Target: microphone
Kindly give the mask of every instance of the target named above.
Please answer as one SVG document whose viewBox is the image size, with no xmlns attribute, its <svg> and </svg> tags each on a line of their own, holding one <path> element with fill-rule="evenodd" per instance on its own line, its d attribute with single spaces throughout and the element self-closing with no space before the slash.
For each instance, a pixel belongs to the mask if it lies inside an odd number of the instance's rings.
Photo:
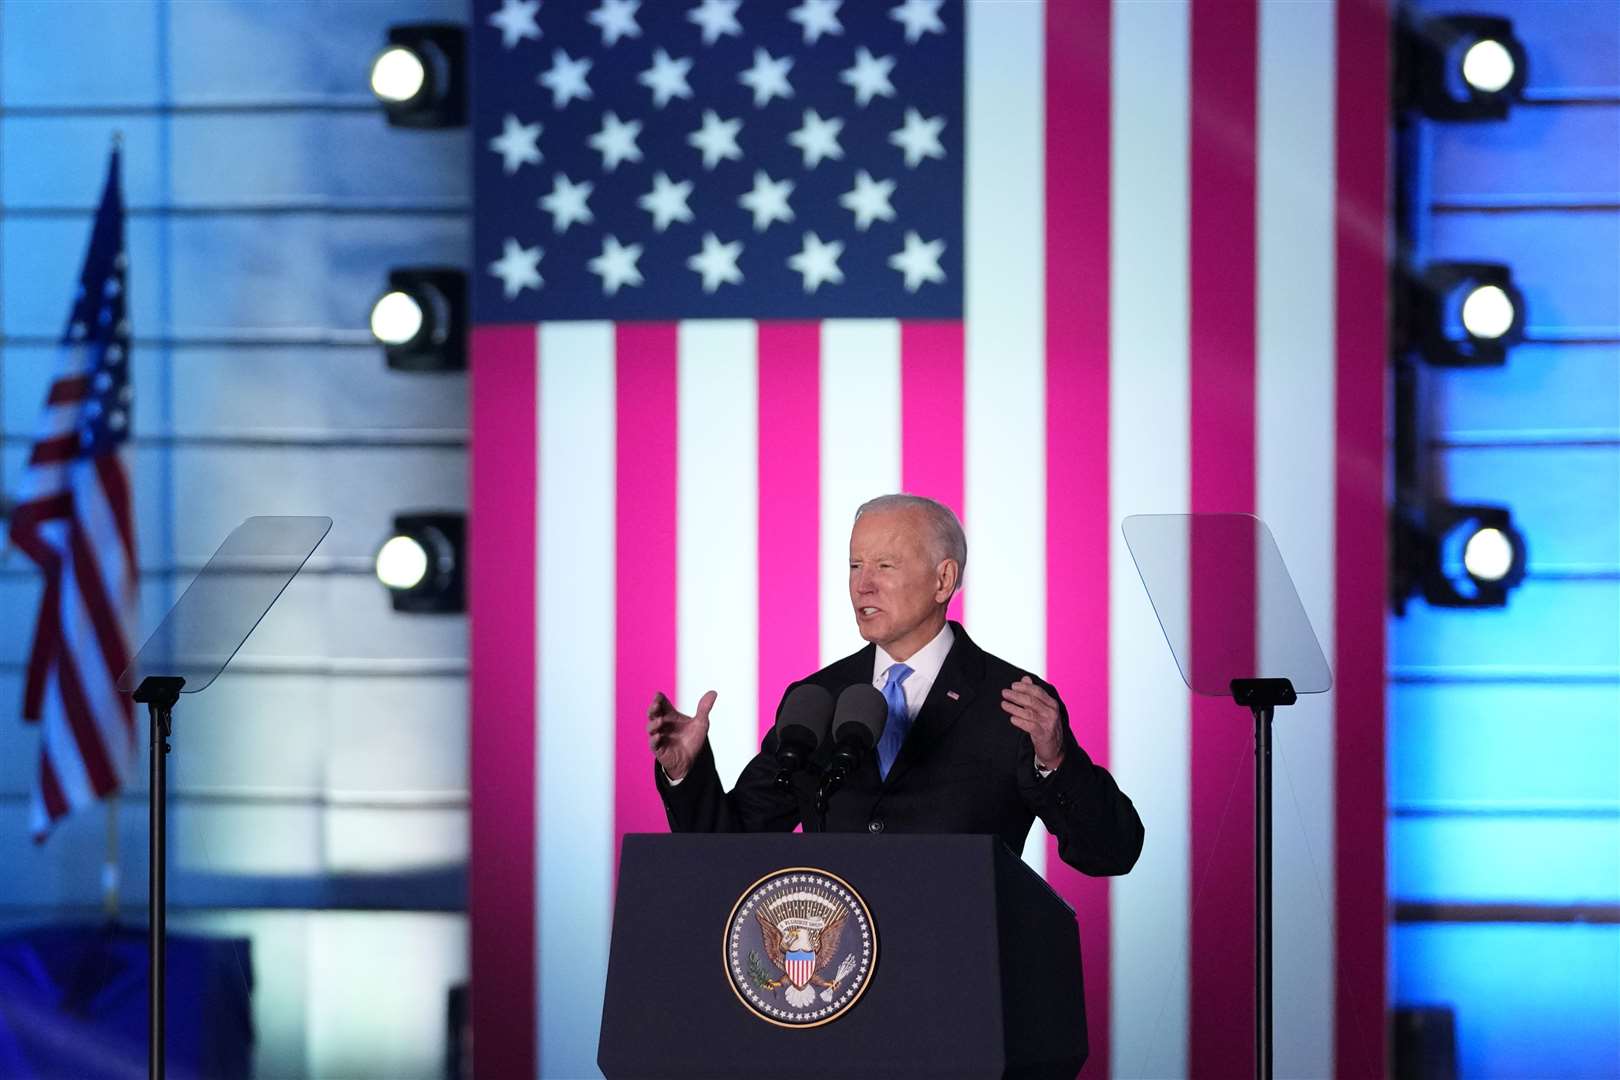
<svg viewBox="0 0 1620 1080">
<path fill-rule="evenodd" d="M 824 828 L 828 800 L 860 764 L 861 760 L 875 748 L 887 721 L 887 705 L 882 695 L 870 684 L 863 683 L 850 686 L 839 695 L 832 725 L 835 748 L 817 798 L 817 806 Z"/>
<path fill-rule="evenodd" d="M 804 768 L 827 734 L 833 716 L 834 706 L 831 694 L 819 685 L 804 684 L 794 688 L 786 697 L 776 723 L 778 773 L 775 782 L 780 787 L 789 787 L 791 774 Z"/>
</svg>

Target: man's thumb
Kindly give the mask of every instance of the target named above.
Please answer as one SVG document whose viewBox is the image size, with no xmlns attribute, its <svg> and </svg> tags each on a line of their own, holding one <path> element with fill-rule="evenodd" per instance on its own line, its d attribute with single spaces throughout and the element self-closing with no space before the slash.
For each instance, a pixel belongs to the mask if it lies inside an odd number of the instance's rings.
<svg viewBox="0 0 1620 1080">
<path fill-rule="evenodd" d="M 709 690 L 699 701 L 695 715 L 695 719 L 707 721 L 710 712 L 717 698 L 717 691 Z"/>
</svg>

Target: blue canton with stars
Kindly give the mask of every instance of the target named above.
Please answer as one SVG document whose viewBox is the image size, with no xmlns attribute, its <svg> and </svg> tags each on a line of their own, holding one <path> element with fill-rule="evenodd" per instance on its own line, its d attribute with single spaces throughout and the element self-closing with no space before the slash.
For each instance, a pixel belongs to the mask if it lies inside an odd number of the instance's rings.
<svg viewBox="0 0 1620 1080">
<path fill-rule="evenodd" d="M 475 268 L 472 291 L 474 321 L 892 318 L 962 317 L 964 58 L 962 0 L 477 0 L 472 26 L 475 180 Z"/>
<path fill-rule="evenodd" d="M 114 153 L 88 250 L 63 340 L 64 347 L 84 349 L 87 390 L 79 414 L 79 457 L 91 457 L 115 451 L 129 439 L 132 393 L 129 375 L 130 332 L 125 295 L 127 264 L 124 236 L 124 209 L 120 192 L 120 155 Z"/>
</svg>

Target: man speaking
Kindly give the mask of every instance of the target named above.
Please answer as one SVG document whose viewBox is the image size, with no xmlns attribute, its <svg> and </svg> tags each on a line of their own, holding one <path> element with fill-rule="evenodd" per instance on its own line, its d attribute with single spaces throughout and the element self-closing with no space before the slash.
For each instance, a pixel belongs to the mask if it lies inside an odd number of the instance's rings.
<svg viewBox="0 0 1620 1080">
<path fill-rule="evenodd" d="M 866 754 L 827 805 L 825 830 L 915 833 L 991 833 L 1019 852 L 1037 816 L 1058 841 L 1061 859 L 1088 875 L 1117 875 L 1131 870 L 1143 845 L 1143 827 L 1132 803 L 1105 769 L 1092 762 L 1070 731 L 1066 709 L 1051 686 L 977 647 L 959 624 L 946 620 L 947 604 L 959 586 L 966 558 L 965 535 L 953 511 L 932 499 L 889 494 L 867 502 L 857 512 L 850 540 L 849 591 L 857 625 L 868 646 L 788 687 L 815 684 L 836 698 L 849 687 L 866 683 L 882 693 L 888 716 L 875 752 Z M 649 710 L 649 744 L 656 759 L 655 778 L 673 831 L 790 831 L 799 824 L 812 831 L 824 827 L 816 803 L 821 778 L 832 758 L 831 740 L 825 740 L 790 784 L 778 784 L 777 735 L 773 729 L 728 794 L 720 783 L 707 735 L 715 691 L 704 694 L 693 715 L 681 714 L 661 691 Z"/>
</svg>

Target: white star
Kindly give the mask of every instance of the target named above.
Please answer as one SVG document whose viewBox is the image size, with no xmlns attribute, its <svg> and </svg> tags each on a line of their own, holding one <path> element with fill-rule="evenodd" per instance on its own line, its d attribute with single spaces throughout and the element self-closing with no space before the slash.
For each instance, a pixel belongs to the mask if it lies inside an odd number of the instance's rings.
<svg viewBox="0 0 1620 1080">
<path fill-rule="evenodd" d="M 839 80 L 853 88 L 859 106 L 864 107 L 876 96 L 894 96 L 895 90 L 888 76 L 895 64 L 895 57 L 875 57 L 865 46 L 857 48 L 855 64 L 841 72 Z"/>
<path fill-rule="evenodd" d="M 722 159 L 731 160 L 739 159 L 742 155 L 736 139 L 743 122 L 739 119 L 723 120 L 712 110 L 704 110 L 702 127 L 687 137 L 688 143 L 702 151 L 704 167 L 712 170 Z"/>
<path fill-rule="evenodd" d="M 775 221 L 790 222 L 794 216 L 788 202 L 788 196 L 793 190 L 794 184 L 791 180 L 772 181 L 764 171 L 756 171 L 753 189 L 739 197 L 739 204 L 753 214 L 755 231 L 763 231 Z"/>
<path fill-rule="evenodd" d="M 489 148 L 502 155 L 504 172 L 509 175 L 515 173 L 524 163 L 538 163 L 543 159 L 536 142 L 543 129 L 541 123 L 522 124 L 514 114 L 509 113 L 504 116 L 502 133 L 489 141 Z"/>
<path fill-rule="evenodd" d="M 943 282 L 946 276 L 939 266 L 939 260 L 945 248 L 944 239 L 924 243 L 915 231 L 907 231 L 903 250 L 889 257 L 888 266 L 904 274 L 906 290 L 915 293 L 923 282 Z"/>
<path fill-rule="evenodd" d="M 639 198 L 638 205 L 653 216 L 655 230 L 663 232 L 672 221 L 690 222 L 694 215 L 686 203 L 694 185 L 691 181 L 673 182 L 661 171 L 655 175 L 652 190 Z"/>
<path fill-rule="evenodd" d="M 702 275 L 704 292 L 714 293 L 722 283 L 739 284 L 744 278 L 736 264 L 743 247 L 741 240 L 722 244 L 712 232 L 704 234 L 701 251 L 687 258 L 686 267 Z"/>
<path fill-rule="evenodd" d="M 639 286 L 644 280 L 636 264 L 642 252 L 642 244 L 621 245 L 613 235 L 605 236 L 601 254 L 588 261 L 589 270 L 602 278 L 604 293 L 610 296 L 615 294 L 621 286 L 626 284 Z"/>
<path fill-rule="evenodd" d="M 602 128 L 588 139 L 588 144 L 602 154 L 604 170 L 611 172 L 623 161 L 639 162 L 643 155 L 635 141 L 643 126 L 639 120 L 622 121 L 611 110 L 604 115 Z"/>
<path fill-rule="evenodd" d="M 798 6 L 789 11 L 787 18 L 802 25 L 805 44 L 814 44 L 822 34 L 842 35 L 843 28 L 836 14 L 843 0 L 803 0 Z"/>
<path fill-rule="evenodd" d="M 691 98 L 692 92 L 687 80 L 687 74 L 693 63 L 691 58 L 673 59 L 660 47 L 655 52 L 652 66 L 638 75 L 638 81 L 652 90 L 655 107 L 662 108 L 674 97 Z"/>
<path fill-rule="evenodd" d="M 858 230 L 865 231 L 874 220 L 891 221 L 896 215 L 889 201 L 896 185 L 892 180 L 874 181 L 867 171 L 862 170 L 857 173 L 854 188 L 840 197 L 840 204 L 854 213 Z"/>
<path fill-rule="evenodd" d="M 789 257 L 788 266 L 802 275 L 805 292 L 814 293 L 822 283 L 830 282 L 837 284 L 843 281 L 843 274 L 837 265 L 837 260 L 843 252 L 844 245 L 839 240 L 824 244 L 813 232 L 805 232 L 801 252 Z"/>
<path fill-rule="evenodd" d="M 803 116 L 803 122 L 800 128 L 789 134 L 788 141 L 802 151 L 805 169 L 813 169 L 825 158 L 841 159 L 844 153 L 836 138 L 843 126 L 843 120 L 839 118 L 822 119 L 814 109 L 805 109 Z"/>
<path fill-rule="evenodd" d="M 701 5 L 688 11 L 686 18 L 702 28 L 704 46 L 713 45 L 721 36 L 732 35 L 741 36 L 742 30 L 735 14 L 742 0 L 703 0 Z"/>
<path fill-rule="evenodd" d="M 488 17 L 488 23 L 501 29 L 503 49 L 512 49 L 523 39 L 540 39 L 541 33 L 536 22 L 536 15 L 540 6 L 540 0 L 503 0 L 501 9 Z"/>
<path fill-rule="evenodd" d="M 601 31 L 604 46 L 610 47 L 623 37 L 639 37 L 642 31 L 635 19 L 635 14 L 640 5 L 640 0 L 602 0 L 602 4 L 587 16 L 587 20 L 598 27 Z"/>
<path fill-rule="evenodd" d="M 793 90 L 786 77 L 794 62 L 790 55 L 774 60 L 764 48 L 755 48 L 753 66 L 739 75 L 739 80 L 753 89 L 755 107 L 762 107 L 771 101 L 773 97 L 789 98 L 793 96 Z"/>
<path fill-rule="evenodd" d="M 939 15 L 943 0 L 905 0 L 905 2 L 890 10 L 890 17 L 904 24 L 907 42 L 914 45 L 927 32 L 945 33 L 945 27 Z"/>
<path fill-rule="evenodd" d="M 488 271 L 502 280 L 506 299 L 512 300 L 525 288 L 539 289 L 543 282 L 538 270 L 538 264 L 543 255 L 541 247 L 524 248 L 515 238 L 509 237 L 504 240 L 504 250 L 501 258 L 489 264 Z"/>
<path fill-rule="evenodd" d="M 925 157 L 942 158 L 946 155 L 938 137 L 945 124 L 944 116 L 929 119 L 925 118 L 914 108 L 907 107 L 904 125 L 889 135 L 889 142 L 904 149 L 907 167 L 915 168 Z"/>
<path fill-rule="evenodd" d="M 595 218 L 587 203 L 594 185 L 588 181 L 574 184 L 562 173 L 557 173 L 552 191 L 537 202 L 540 207 L 553 215 L 555 232 L 563 233 L 574 223 L 590 224 Z"/>
<path fill-rule="evenodd" d="M 562 109 L 573 99 L 590 99 L 593 95 L 586 78 L 593 62 L 588 58 L 571 59 L 563 49 L 557 49 L 554 53 L 552 67 L 538 77 L 538 81 L 552 91 L 554 108 Z"/>
</svg>

